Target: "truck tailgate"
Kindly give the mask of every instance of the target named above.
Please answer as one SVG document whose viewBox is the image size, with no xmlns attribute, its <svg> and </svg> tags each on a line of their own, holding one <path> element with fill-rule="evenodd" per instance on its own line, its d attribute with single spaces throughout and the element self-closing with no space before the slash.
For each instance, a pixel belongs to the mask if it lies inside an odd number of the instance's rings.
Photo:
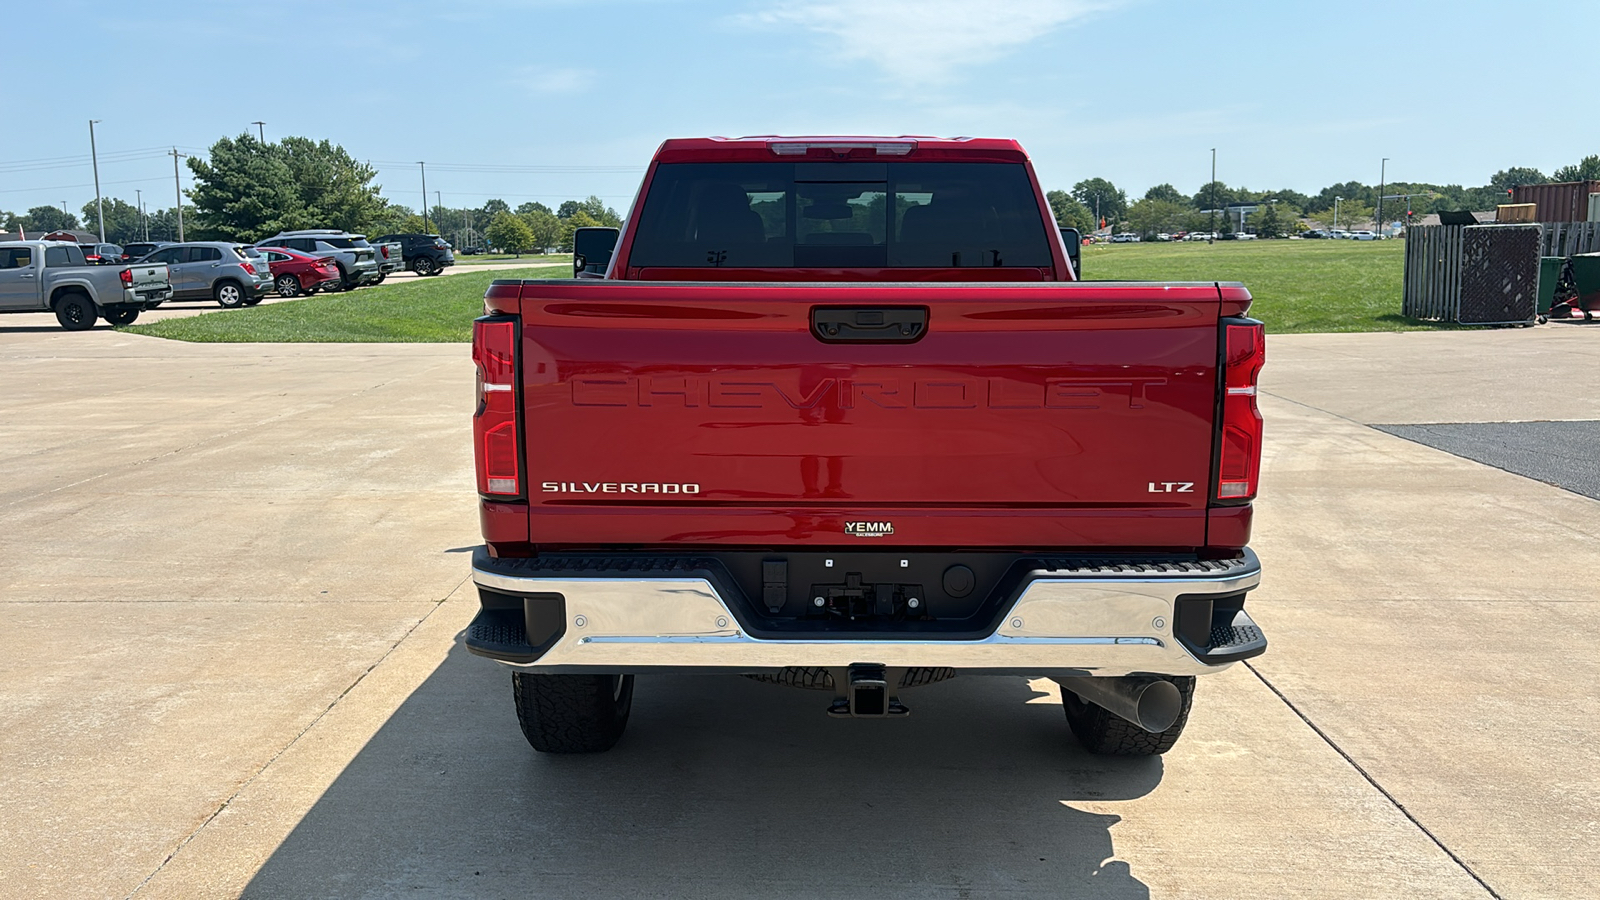
<svg viewBox="0 0 1600 900">
<path fill-rule="evenodd" d="M 534 544 L 694 544 L 1056 548 L 1085 547 L 1194 547 L 1204 545 L 1213 452 L 1221 291 L 1216 284 L 742 284 L 531 281 L 496 285 L 489 293 L 520 309 L 529 535 Z M 813 320 L 874 322 L 878 312 L 895 322 L 907 309 L 926 315 L 914 341 L 831 342 Z"/>
<path fill-rule="evenodd" d="M 126 266 L 131 275 L 131 282 L 130 287 L 137 292 L 145 292 L 155 289 L 167 287 L 169 283 L 169 273 L 168 266 L 163 263 L 134 263 Z"/>
</svg>

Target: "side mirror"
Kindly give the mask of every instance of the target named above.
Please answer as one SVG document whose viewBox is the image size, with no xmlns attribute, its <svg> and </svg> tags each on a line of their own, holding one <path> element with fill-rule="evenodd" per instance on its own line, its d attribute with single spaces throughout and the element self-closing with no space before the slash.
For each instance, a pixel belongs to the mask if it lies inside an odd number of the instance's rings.
<svg viewBox="0 0 1600 900">
<path fill-rule="evenodd" d="M 618 239 L 619 229 L 610 227 L 582 227 L 575 230 L 573 239 L 574 265 L 574 278 L 585 277 L 602 277 L 609 266 L 615 245 Z"/>
<path fill-rule="evenodd" d="M 1080 232 L 1074 228 L 1061 228 L 1060 231 L 1066 245 L 1066 252 L 1071 264 L 1076 278 L 1082 280 L 1081 256 L 1082 237 Z"/>
</svg>

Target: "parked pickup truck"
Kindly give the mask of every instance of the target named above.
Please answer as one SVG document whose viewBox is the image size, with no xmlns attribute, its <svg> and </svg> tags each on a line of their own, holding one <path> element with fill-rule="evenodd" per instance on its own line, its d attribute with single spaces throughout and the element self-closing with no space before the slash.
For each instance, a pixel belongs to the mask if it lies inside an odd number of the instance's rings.
<svg viewBox="0 0 1600 900">
<path fill-rule="evenodd" d="M 472 429 L 484 544 L 472 558 L 481 609 L 463 637 L 469 651 L 510 665 L 517 718 L 534 749 L 552 752 L 604 751 L 622 736 L 639 674 L 719 671 L 822 692 L 835 717 L 901 717 L 909 690 L 969 674 L 1047 677 L 1059 682 L 1069 728 L 1091 752 L 1146 756 L 1171 749 L 1189 716 L 1196 678 L 1265 652 L 1266 639 L 1244 608 L 1262 568 L 1248 547 L 1263 435 L 1254 387 L 1265 356 L 1262 324 L 1246 317 L 1251 295 L 1237 283 L 1079 283 L 1027 155 L 1013 140 L 765 137 L 668 140 L 657 152 L 601 278 L 494 281 L 473 330 L 478 394 Z"/>
<path fill-rule="evenodd" d="M 54 311 L 61 326 L 71 331 L 90 329 L 101 316 L 114 325 L 132 324 L 141 312 L 158 306 L 172 295 L 168 269 L 165 264 L 90 265 L 77 243 L 50 241 L 14 241 L 0 243 L 0 312 L 31 312 Z"/>
</svg>

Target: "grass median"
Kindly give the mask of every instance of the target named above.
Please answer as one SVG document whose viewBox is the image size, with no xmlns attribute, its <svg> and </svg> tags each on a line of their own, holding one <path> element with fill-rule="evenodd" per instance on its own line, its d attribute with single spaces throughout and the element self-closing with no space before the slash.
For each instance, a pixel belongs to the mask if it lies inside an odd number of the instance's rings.
<svg viewBox="0 0 1600 900">
<path fill-rule="evenodd" d="M 1265 322 L 1272 333 L 1421 330 L 1445 327 L 1400 315 L 1403 242 L 1281 241 L 1127 244 L 1084 247 L 1084 271 L 1089 280 L 1242 281 L 1256 298 L 1251 314 Z M 124 331 L 195 342 L 469 342 L 472 319 L 481 313 L 483 293 L 494 278 L 566 278 L 571 269 L 559 266 L 521 271 L 468 272 L 262 306 L 134 325 Z"/>
<path fill-rule="evenodd" d="M 539 269 L 462 273 L 365 288 L 351 292 L 314 295 L 303 299 L 128 326 L 120 330 L 159 337 L 196 342 L 469 342 L 473 319 L 482 314 L 483 297 L 490 283 L 498 278 L 567 278 L 572 270 L 559 266 Z"/>
<path fill-rule="evenodd" d="M 1244 241 L 1119 244 L 1083 247 L 1083 267 L 1086 280 L 1241 281 L 1255 298 L 1250 314 L 1265 322 L 1271 333 L 1396 331 L 1450 328 L 1401 315 L 1404 240 L 1365 242 L 1345 240 L 1260 240 Z"/>
</svg>

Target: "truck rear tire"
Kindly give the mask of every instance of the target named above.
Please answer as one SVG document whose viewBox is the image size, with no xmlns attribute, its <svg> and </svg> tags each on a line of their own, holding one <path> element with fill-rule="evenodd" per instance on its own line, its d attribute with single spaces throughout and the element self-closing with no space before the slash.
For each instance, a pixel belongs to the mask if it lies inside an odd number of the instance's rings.
<svg viewBox="0 0 1600 900">
<path fill-rule="evenodd" d="M 1195 682 L 1195 676 L 1174 676 L 1167 679 L 1178 689 L 1182 697 L 1182 709 L 1173 725 L 1163 732 L 1151 733 L 1095 704 L 1084 700 L 1066 687 L 1061 690 L 1065 714 L 1072 731 L 1081 745 L 1092 754 L 1126 756 L 1153 756 L 1163 754 L 1173 747 L 1181 735 L 1192 707 Z"/>
<path fill-rule="evenodd" d="M 78 331 L 91 329 L 99 316 L 94 302 L 84 293 L 77 291 L 71 291 L 61 295 L 54 303 L 55 314 L 62 328 L 69 331 Z"/>
<path fill-rule="evenodd" d="M 514 672 L 512 678 L 517 717 L 526 739 L 536 751 L 551 753 L 589 753 L 607 751 L 620 739 L 630 714 L 634 685 L 634 675 L 548 675 Z"/>
</svg>

